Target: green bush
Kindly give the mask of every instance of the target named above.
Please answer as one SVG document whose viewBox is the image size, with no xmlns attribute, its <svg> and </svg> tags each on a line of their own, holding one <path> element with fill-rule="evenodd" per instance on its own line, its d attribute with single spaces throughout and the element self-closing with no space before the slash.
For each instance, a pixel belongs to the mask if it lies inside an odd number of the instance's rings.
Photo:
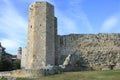
<svg viewBox="0 0 120 80">
<path fill-rule="evenodd" d="M 9 80 L 6 78 L 2 77 L 0 80 Z"/>
<path fill-rule="evenodd" d="M 7 71 L 12 70 L 12 63 L 6 60 L 4 60 L 0 62 L 0 71 Z"/>
<path fill-rule="evenodd" d="M 18 69 L 20 69 L 20 65 L 21 61 L 18 59 L 17 59 L 13 61 L 12 68 L 13 70 Z"/>
<path fill-rule="evenodd" d="M 17 59 L 12 62 L 8 62 L 10 61 L 4 60 L 0 61 L 0 71 L 8 71 L 13 70 L 20 69 L 20 65 L 21 61 Z"/>
</svg>

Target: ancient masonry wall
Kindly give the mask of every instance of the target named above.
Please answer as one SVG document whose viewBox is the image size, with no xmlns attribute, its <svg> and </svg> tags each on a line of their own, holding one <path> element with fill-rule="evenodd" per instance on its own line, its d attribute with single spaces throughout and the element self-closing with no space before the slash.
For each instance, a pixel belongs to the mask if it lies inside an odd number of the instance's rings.
<svg viewBox="0 0 120 80">
<path fill-rule="evenodd" d="M 40 68 L 50 64 L 51 65 L 59 65 L 63 64 L 66 58 L 69 54 L 73 54 L 77 56 L 79 56 L 80 60 L 81 61 L 77 62 L 77 66 L 79 63 L 79 67 L 84 70 L 92 69 L 93 70 L 103 70 L 116 69 L 120 69 L 120 34 L 78 34 L 62 35 L 64 36 L 57 35 L 57 19 L 54 15 L 54 6 L 46 2 L 34 2 L 30 7 L 29 15 L 28 34 L 28 38 L 27 45 L 26 49 L 23 49 L 22 59 L 21 63 L 22 61 L 21 67 L 22 67 L 26 69 L 40 69 Z"/>
<path fill-rule="evenodd" d="M 26 66 L 26 62 L 27 52 L 26 50 L 28 50 L 26 48 L 22 48 L 22 54 L 21 63 L 21 67 L 23 70 Z"/>
<path fill-rule="evenodd" d="M 58 43 L 59 47 L 58 48 L 58 52 L 57 56 L 58 56 L 57 58 L 58 64 L 63 64 L 64 61 L 66 57 L 70 54 L 74 54 L 80 57 L 80 59 L 79 63 L 82 69 L 83 68 L 87 69 L 102 70 L 119 69 L 120 69 L 120 34 L 73 34 L 69 35 L 59 36 Z"/>
<path fill-rule="evenodd" d="M 55 30 L 55 22 L 53 22 L 57 19 L 54 16 L 54 7 L 50 4 L 46 2 L 36 2 L 34 3 L 30 6 L 28 26 L 28 34 L 27 49 L 27 53 L 26 53 L 27 55 L 25 64 L 25 68 L 28 69 L 38 69 L 45 66 L 50 64 L 53 65 L 55 64 L 55 35 L 56 37 L 55 33 L 57 33 L 53 30 Z"/>
</svg>

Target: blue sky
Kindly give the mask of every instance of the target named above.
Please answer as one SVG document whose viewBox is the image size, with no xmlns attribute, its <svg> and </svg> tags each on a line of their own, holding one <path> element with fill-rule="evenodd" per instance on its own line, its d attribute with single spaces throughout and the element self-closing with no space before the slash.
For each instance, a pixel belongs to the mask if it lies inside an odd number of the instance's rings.
<svg viewBox="0 0 120 80">
<path fill-rule="evenodd" d="M 77 33 L 75 34 L 82 33 L 120 33 L 120 0 L 46 0 L 55 6 L 55 15 L 58 19 L 58 34 L 65 35 L 63 34 Z M 6 51 L 13 54 L 16 54 L 17 52 L 18 47 L 25 47 L 26 45 L 27 34 L 28 16 L 28 12 L 29 8 L 28 8 L 31 3 L 35 1 L 42 1 L 40 0 L 0 0 L 0 41 L 5 48 L 6 46 Z"/>
</svg>

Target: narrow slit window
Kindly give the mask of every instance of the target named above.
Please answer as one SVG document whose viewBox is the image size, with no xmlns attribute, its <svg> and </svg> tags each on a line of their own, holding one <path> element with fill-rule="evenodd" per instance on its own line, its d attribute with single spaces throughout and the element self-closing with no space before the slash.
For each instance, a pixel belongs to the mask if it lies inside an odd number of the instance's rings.
<svg viewBox="0 0 120 80">
<path fill-rule="evenodd" d="M 32 28 L 32 24 L 30 27 Z"/>
</svg>

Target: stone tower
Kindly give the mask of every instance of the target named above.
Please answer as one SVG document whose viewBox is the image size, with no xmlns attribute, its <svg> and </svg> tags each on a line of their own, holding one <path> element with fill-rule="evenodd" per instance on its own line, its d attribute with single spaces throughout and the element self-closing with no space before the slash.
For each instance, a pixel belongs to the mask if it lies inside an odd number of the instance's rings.
<svg viewBox="0 0 120 80">
<path fill-rule="evenodd" d="M 57 21 L 55 17 L 54 16 L 54 6 L 50 4 L 47 2 L 35 2 L 30 6 L 29 15 L 28 28 L 28 32 L 27 49 L 26 57 L 25 68 L 28 69 L 40 69 L 40 68 L 45 66 L 48 65 L 55 65 L 55 39 L 57 35 L 56 25 Z"/>
</svg>

